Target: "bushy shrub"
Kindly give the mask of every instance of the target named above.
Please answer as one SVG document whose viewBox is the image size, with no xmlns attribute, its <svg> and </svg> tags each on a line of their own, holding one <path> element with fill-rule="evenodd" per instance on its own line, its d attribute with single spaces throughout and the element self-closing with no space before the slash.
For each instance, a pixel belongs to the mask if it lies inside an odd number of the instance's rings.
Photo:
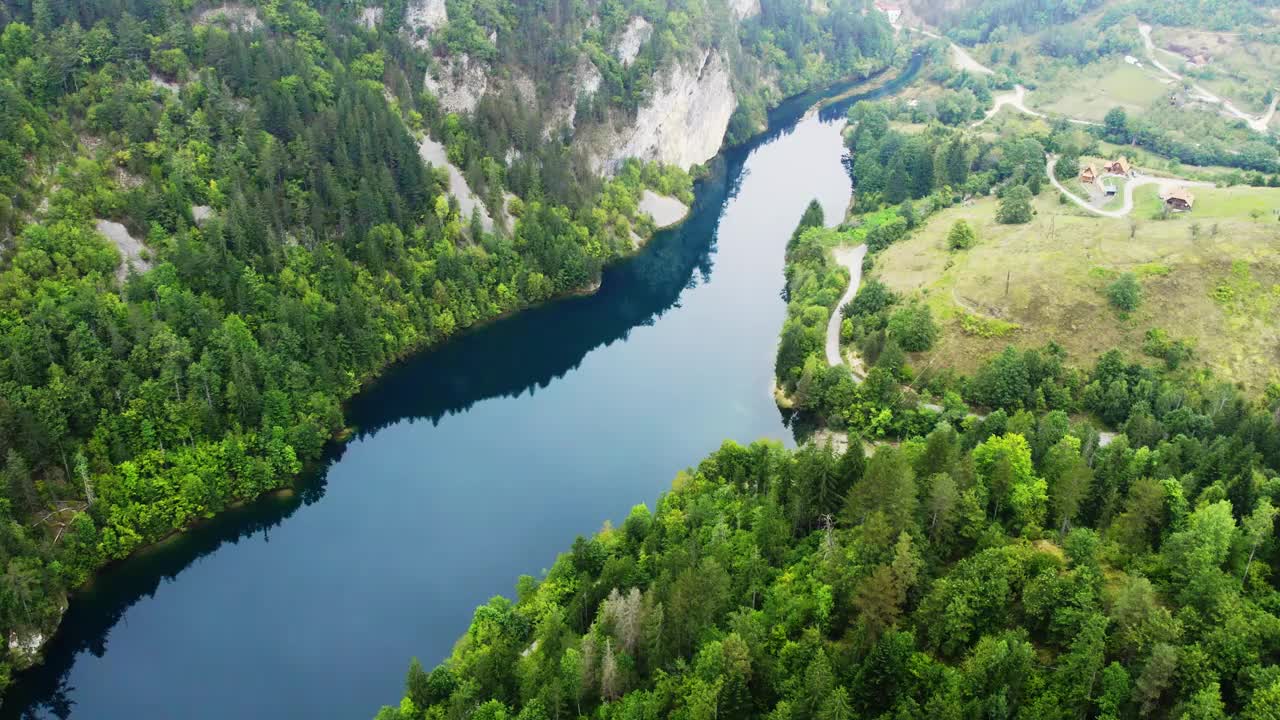
<svg viewBox="0 0 1280 720">
<path fill-rule="evenodd" d="M 921 352 L 930 349 L 936 340 L 939 332 L 928 305 L 918 302 L 914 302 L 894 312 L 890 318 L 888 328 L 890 337 L 904 350 L 910 352 Z"/>
<path fill-rule="evenodd" d="M 964 250 L 973 247 L 976 242 L 976 236 L 972 228 L 965 220 L 961 219 L 956 221 L 951 228 L 947 237 L 947 245 L 950 250 Z"/>
<path fill-rule="evenodd" d="M 1006 191 L 999 204 L 996 217 L 998 222 L 1005 224 L 1023 224 L 1029 222 L 1034 214 L 1031 207 L 1032 193 L 1026 186 L 1016 185 Z"/>
<path fill-rule="evenodd" d="M 1125 273 L 1107 286 L 1106 295 L 1112 306 L 1123 313 L 1130 313 L 1137 309 L 1141 303 L 1142 297 L 1142 288 L 1134 273 Z"/>
</svg>

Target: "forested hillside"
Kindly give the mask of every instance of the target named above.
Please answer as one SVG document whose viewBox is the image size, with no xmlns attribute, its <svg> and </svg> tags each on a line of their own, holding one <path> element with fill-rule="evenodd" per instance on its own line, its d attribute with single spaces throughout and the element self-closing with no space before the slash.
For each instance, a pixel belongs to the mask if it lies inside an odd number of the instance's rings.
<svg viewBox="0 0 1280 720">
<path fill-rule="evenodd" d="M 731 142 L 741 142 L 764 127 L 766 109 L 784 98 L 825 83 L 864 76 L 885 66 L 896 48 L 890 29 L 878 14 L 865 14 L 862 0 L 834 0 L 817 12 L 807 3 L 790 0 L 668 0 L 654 4 L 622 1 L 541 4 L 450 0 L 444 29 L 417 43 L 431 47 L 428 81 L 440 91 L 442 106 L 452 110 L 473 110 L 477 143 L 458 148 L 465 167 L 485 156 L 502 159 L 508 152 L 527 153 L 539 135 L 562 136 L 588 157 L 607 158 L 623 147 L 631 129 L 678 118 L 688 95 L 711 105 L 725 92 L 735 97 L 728 133 Z M 420 36 L 430 24 L 420 21 L 414 6 L 440 4 L 440 0 L 419 0 L 397 15 L 390 6 L 380 22 L 386 30 L 404 26 L 410 37 Z M 721 117 L 700 117 L 692 127 L 658 136 L 669 143 L 680 143 L 683 135 L 709 132 L 717 146 L 723 129 Z M 723 73 L 731 88 L 713 81 Z M 581 164 L 571 170 L 582 175 Z"/>
<path fill-rule="evenodd" d="M 652 228 L 636 207 L 643 187 L 689 199 L 692 178 L 681 168 L 622 161 L 602 178 L 568 134 L 547 132 L 564 59 L 605 40 L 630 18 L 644 15 L 657 31 L 624 73 L 606 76 L 588 111 L 618 124 L 651 97 L 659 74 L 695 43 L 721 44 L 736 57 L 765 56 L 732 81 L 748 101 L 736 138 L 759 126 L 766 106 L 788 92 L 884 66 L 894 49 L 882 19 L 860 16 L 856 2 L 836 2 L 820 17 L 777 1 L 744 18 L 722 2 L 497 3 L 481 0 L 375 5 L 289 0 L 256 6 L 127 1 L 7 0 L 0 8 L 0 480 L 0 635 L 11 640 L 0 664 L 0 687 L 12 666 L 29 664 L 57 624 L 68 594 L 100 566 L 230 505 L 287 484 L 344 425 L 341 402 L 390 362 L 492 318 L 550 298 L 591 288 L 604 264 L 631 251 Z M 470 110 L 450 110 L 422 80 L 455 52 L 473 53 L 492 79 L 530 74 L 540 101 L 528 104 L 498 84 Z M 438 139 L 484 207 L 464 213 L 444 168 L 422 161 L 427 134 Z M 448 18 L 425 29 L 421 14 L 439 10 Z"/>
<path fill-rule="evenodd" d="M 1148 23 L 1176 26 L 1193 26 L 1206 27 L 1216 30 L 1232 31 L 1244 28 L 1251 30 L 1266 22 L 1268 10 L 1280 6 L 1275 0 L 1174 0 L 1160 3 L 1128 2 L 1119 6 L 1114 12 L 1131 11 Z"/>
<path fill-rule="evenodd" d="M 1107 363 L 1085 374 L 1072 369 L 1043 383 L 1073 403 L 1081 383 L 1096 375 L 1139 391 L 1132 412 L 1150 413 L 1146 393 L 1158 394 L 1158 424 L 1169 434 L 1121 436 L 1103 448 L 1089 425 L 1072 423 L 1065 412 L 996 414 L 982 421 L 932 415 L 929 432 L 867 449 L 857 442 L 843 456 L 814 445 L 793 453 L 772 444 L 727 445 L 677 480 L 652 511 L 640 505 L 621 526 L 576 541 L 543 579 L 521 578 L 513 602 L 498 597 L 480 609 L 448 661 L 428 673 L 415 660 L 408 673 L 405 699 L 377 718 L 771 718 L 1122 718 L 1273 718 L 1280 701 L 1280 629 L 1275 508 L 1280 499 L 1280 434 L 1273 419 L 1222 387 L 1179 387 L 1162 382 L 1141 368 Z M 915 413 L 898 401 L 885 403 L 895 413 Z"/>
<path fill-rule="evenodd" d="M 958 2 L 951 0 L 920 0 L 909 4 L 926 20 L 942 28 L 959 41 L 968 44 L 988 41 L 992 33 L 998 29 L 1007 34 L 1011 31 L 1032 32 L 1055 27 L 1102 6 L 1102 0 L 962 0 Z"/>
<path fill-rule="evenodd" d="M 729 444 L 677 479 L 653 509 L 637 505 L 622 524 L 576 540 L 543 577 L 520 577 L 512 601 L 499 597 L 480 607 L 448 659 L 431 671 L 412 661 L 400 705 L 381 709 L 377 720 L 456 718 L 745 718 L 839 720 L 858 718 L 1017 718 L 1023 720 L 1154 718 L 1273 720 L 1280 705 L 1280 545 L 1276 531 L 1280 489 L 1280 385 L 1254 398 L 1209 373 L 1186 370 L 1187 346 L 1155 335 L 1142 350 L 1164 364 L 1112 349 L 1089 367 L 1078 367 L 1058 345 L 1003 350 L 966 376 L 932 363 L 926 354 L 944 330 L 926 301 L 868 277 L 844 311 L 840 340 L 853 346 L 859 373 L 824 358 L 825 328 L 850 278 L 830 250 L 867 244 L 869 273 L 882 252 L 920 229 L 929 216 L 973 196 L 998 195 L 998 223 L 1016 226 L 1030 221 L 1045 172 L 1045 151 L 1079 155 L 1083 133 L 1062 122 L 1046 134 L 981 135 L 934 124 L 906 129 L 904 104 L 865 102 L 851 109 L 846 137 L 856 194 L 851 218 L 829 229 L 815 200 L 787 244 L 787 312 L 776 359 L 777 387 L 798 422 L 823 428 L 818 440 L 793 452 L 769 443 Z M 964 332 L 1003 337 L 999 319 L 974 315 L 959 320 Z M 960 222 L 947 236 L 948 251 L 965 252 L 979 240 Z"/>
</svg>

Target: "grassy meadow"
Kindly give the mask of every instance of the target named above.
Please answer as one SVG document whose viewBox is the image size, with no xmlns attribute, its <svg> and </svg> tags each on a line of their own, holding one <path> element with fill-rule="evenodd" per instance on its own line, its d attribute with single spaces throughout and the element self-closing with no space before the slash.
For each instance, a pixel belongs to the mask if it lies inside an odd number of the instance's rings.
<svg viewBox="0 0 1280 720">
<path fill-rule="evenodd" d="M 1138 68 L 1117 57 L 1109 57 L 1079 68 L 1058 67 L 1052 76 L 1043 80 L 1027 97 L 1030 106 L 1053 115 L 1063 115 L 1102 123 L 1107 112 L 1114 107 L 1121 107 L 1131 114 L 1138 115 L 1169 91 L 1169 86 L 1158 72 L 1148 67 Z"/>
<path fill-rule="evenodd" d="M 1194 363 L 1257 390 L 1280 377 L 1280 223 L 1272 211 L 1280 206 L 1280 188 L 1198 189 L 1195 212 L 1159 221 L 1154 187 L 1137 190 L 1134 213 L 1128 218 L 1101 218 L 1059 202 L 1056 193 L 1046 192 L 1036 199 L 1036 217 L 1027 225 L 998 225 L 994 220 L 996 201 L 990 198 L 936 213 L 926 226 L 884 251 L 877 259 L 875 274 L 896 292 L 923 295 L 945 331 L 929 358 L 917 358 L 917 363 L 970 371 L 1008 344 L 1037 347 L 1052 339 L 1065 347 L 1076 360 L 1086 364 L 1109 348 L 1124 347 L 1137 360 L 1147 330 L 1156 327 L 1195 346 Z M 1102 291 L 1116 276 L 1133 271 L 1141 280 L 1145 299 L 1129 317 L 1121 317 L 1108 303 Z M 977 231 L 978 245 L 967 251 L 949 252 L 944 244 L 947 231 L 958 219 L 965 219 Z"/>
</svg>

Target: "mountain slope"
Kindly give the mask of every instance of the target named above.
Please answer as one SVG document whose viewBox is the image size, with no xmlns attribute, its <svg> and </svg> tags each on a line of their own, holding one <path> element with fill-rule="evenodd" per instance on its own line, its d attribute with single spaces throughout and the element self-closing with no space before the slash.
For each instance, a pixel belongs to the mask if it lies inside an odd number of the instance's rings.
<svg viewBox="0 0 1280 720">
<path fill-rule="evenodd" d="M 682 169 L 630 162 L 579 143 L 569 126 L 623 136 L 690 58 L 719 58 L 737 97 L 753 86 L 736 64 L 765 18 L 793 19 L 767 1 L 746 25 L 725 4 L 604 2 L 551 5 L 454 0 L 397 7 L 299 1 L 204 6 L 113 0 L 6 2 L 0 8 L 0 487 L 0 632 L 11 638 L 0 671 L 32 663 L 61 616 L 68 593 L 99 567 L 235 503 L 287 484 L 343 427 L 342 401 L 396 358 L 441 342 L 481 321 L 593 285 L 603 264 L 632 251 L 653 222 L 637 209 L 643 189 L 689 198 L 690 178 Z M 825 63 L 834 27 L 814 19 L 763 65 L 785 88 L 887 63 L 892 46 L 875 18 L 856 24 L 882 43 Z M 667 130 L 632 148 L 639 156 L 699 162 L 719 144 L 732 102 L 721 94 L 709 109 L 691 101 L 682 123 L 714 109 L 715 119 L 693 152 L 672 151 Z M 427 74 L 474 63 L 487 86 L 469 113 L 446 112 L 447 89 L 427 90 Z M 585 51 L 601 76 L 599 91 L 574 123 L 563 123 L 568 66 L 579 67 Z M 642 8 L 655 31 L 628 65 L 599 57 Z M 428 167 L 424 155 L 454 166 Z"/>
</svg>

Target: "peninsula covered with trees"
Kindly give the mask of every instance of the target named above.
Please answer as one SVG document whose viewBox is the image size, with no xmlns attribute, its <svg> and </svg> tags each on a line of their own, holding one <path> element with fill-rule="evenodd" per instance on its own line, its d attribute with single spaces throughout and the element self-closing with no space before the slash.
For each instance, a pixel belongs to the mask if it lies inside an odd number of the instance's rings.
<svg viewBox="0 0 1280 720">
<path fill-rule="evenodd" d="M 898 444 L 854 445 L 840 456 L 817 444 L 792 452 L 773 444 L 727 445 L 676 480 L 652 511 L 640 505 L 619 525 L 575 542 L 543 578 L 521 577 L 512 602 L 500 597 L 481 607 L 448 661 L 429 672 L 414 661 L 401 705 L 383 709 L 377 720 L 429 718 L 802 718 L 919 717 L 1132 718 L 1272 718 L 1280 698 L 1280 617 L 1277 613 L 1275 517 L 1280 495 L 1280 434 L 1273 417 L 1225 387 L 1178 387 L 1110 357 L 1087 373 L 1065 367 L 1051 351 L 1003 356 L 982 374 L 1059 399 L 1063 407 L 1040 413 L 1022 396 L 984 419 L 903 407 L 901 392 L 887 391 L 886 412 L 927 415 L 928 430 Z M 1109 409 L 1128 432 L 1102 447 L 1095 429 L 1070 419 L 1097 383 L 1126 399 Z"/>
</svg>

